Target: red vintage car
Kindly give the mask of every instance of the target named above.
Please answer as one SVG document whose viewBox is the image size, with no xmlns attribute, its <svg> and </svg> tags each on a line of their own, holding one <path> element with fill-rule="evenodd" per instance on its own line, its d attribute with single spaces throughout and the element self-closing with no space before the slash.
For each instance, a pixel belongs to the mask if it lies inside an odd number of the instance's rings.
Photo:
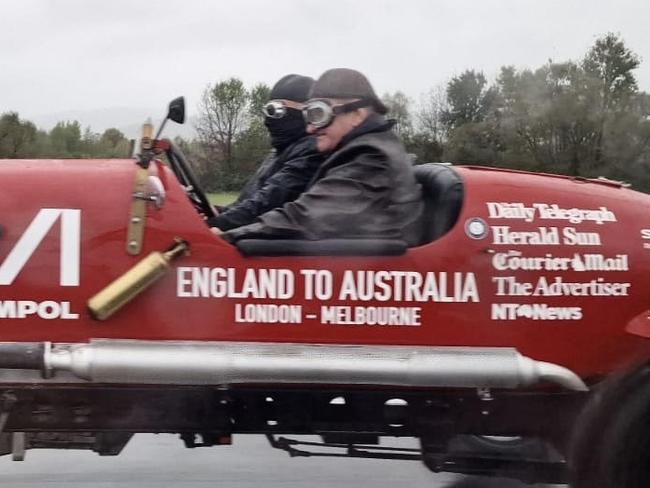
<svg viewBox="0 0 650 488">
<path fill-rule="evenodd" d="M 83 448 L 117 455 L 135 432 L 178 432 L 188 448 L 229 443 L 233 434 L 266 433 L 272 446 L 296 455 L 311 455 L 311 444 L 285 435 L 320 434 L 320 446 L 348 456 L 422 460 L 431 470 L 509 476 L 529 481 L 572 482 L 575 487 L 642 487 L 650 477 L 649 411 L 650 305 L 647 294 L 650 265 L 650 197 L 613 181 L 564 177 L 482 167 L 428 164 L 415 167 L 428 209 L 418 225 L 422 243 L 409 249 L 402 241 L 353 240 L 301 241 L 247 240 L 231 245 L 209 231 L 202 216 L 212 210 L 180 151 L 167 141 L 146 140 L 142 154 L 135 160 L 3 160 L 0 169 L 0 450 L 21 460 L 27 448 Z M 391 448 L 379 439 L 392 436 L 419 438 L 421 449 Z M 180 122 L 184 110 L 179 102 L 172 102 L 169 117 Z M 168 165 L 155 158 L 166 151 Z"/>
</svg>

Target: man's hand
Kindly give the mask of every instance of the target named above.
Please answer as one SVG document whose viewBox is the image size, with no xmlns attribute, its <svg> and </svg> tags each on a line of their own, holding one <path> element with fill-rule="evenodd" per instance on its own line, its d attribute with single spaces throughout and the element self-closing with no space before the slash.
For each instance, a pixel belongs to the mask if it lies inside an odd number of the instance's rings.
<svg viewBox="0 0 650 488">
<path fill-rule="evenodd" d="M 223 234 L 223 231 L 220 229 L 216 227 L 211 227 L 210 229 L 212 233 L 216 235 L 220 235 Z"/>
<path fill-rule="evenodd" d="M 216 206 L 212 206 L 213 214 L 215 216 L 219 215 L 219 211 L 217 207 Z M 198 212 L 202 219 L 204 220 L 208 220 L 209 217 L 204 213 L 202 212 Z"/>
</svg>

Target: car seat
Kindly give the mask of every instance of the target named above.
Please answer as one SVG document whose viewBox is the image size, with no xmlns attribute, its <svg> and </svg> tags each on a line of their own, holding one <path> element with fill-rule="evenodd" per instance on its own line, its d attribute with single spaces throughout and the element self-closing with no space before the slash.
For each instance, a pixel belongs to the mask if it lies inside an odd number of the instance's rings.
<svg viewBox="0 0 650 488">
<path fill-rule="evenodd" d="M 452 228 L 458 218 L 463 203 L 463 183 L 457 172 L 449 165 L 438 163 L 429 163 L 414 166 L 416 180 L 421 185 L 424 204 L 423 215 L 414 223 L 417 227 L 416 235 L 419 236 L 418 245 L 426 244 L 440 237 Z"/>
</svg>

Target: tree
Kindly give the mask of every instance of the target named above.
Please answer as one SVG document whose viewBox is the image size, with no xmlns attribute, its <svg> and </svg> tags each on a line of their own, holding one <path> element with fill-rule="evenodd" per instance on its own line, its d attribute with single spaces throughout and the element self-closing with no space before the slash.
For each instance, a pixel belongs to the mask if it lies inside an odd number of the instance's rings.
<svg viewBox="0 0 650 488">
<path fill-rule="evenodd" d="M 264 122 L 263 108 L 270 98 L 271 88 L 267 85 L 259 82 L 249 90 L 249 125 L 238 137 L 235 143 L 234 158 L 237 170 L 230 180 L 232 188 L 242 188 L 245 182 L 255 171 L 259 164 L 268 153 L 270 146 L 270 138 Z"/>
<path fill-rule="evenodd" d="M 117 146 L 126 139 L 125 135 L 119 130 L 115 128 L 109 128 L 104 131 L 100 138 L 100 142 L 105 144 L 110 147 L 114 147 Z"/>
<path fill-rule="evenodd" d="M 450 109 L 449 107 L 444 86 L 438 86 L 429 90 L 429 92 L 421 98 L 419 109 L 416 116 L 417 120 L 417 131 L 425 134 L 430 139 L 437 142 L 441 147 L 445 140 L 447 135 L 446 127 L 443 121 L 443 114 Z"/>
<path fill-rule="evenodd" d="M 602 103 L 602 108 L 605 112 L 618 104 L 625 104 L 631 95 L 637 92 L 638 88 L 635 76 L 633 72 L 640 64 L 638 56 L 625 46 L 624 42 L 613 33 L 609 33 L 596 40 L 595 44 L 590 49 L 582 61 L 582 67 L 588 75 L 593 76 L 598 82 L 599 95 Z"/>
<path fill-rule="evenodd" d="M 264 119 L 263 110 L 264 105 L 268 102 L 270 98 L 271 88 L 267 85 L 263 83 L 258 83 L 252 87 L 249 93 L 249 115 L 253 121 L 263 123 Z"/>
<path fill-rule="evenodd" d="M 262 122 L 251 123 L 251 124 L 246 130 L 242 132 L 235 143 L 235 163 L 238 170 L 231 174 L 228 179 L 230 190 L 239 190 L 257 169 L 261 161 L 269 154 L 270 146 L 270 140 L 267 129 Z"/>
<path fill-rule="evenodd" d="M 639 158 L 648 145 L 645 135 L 646 116 L 643 109 L 633 71 L 638 65 L 638 58 L 614 35 L 608 34 L 597 41 L 580 63 L 571 62 L 555 63 L 551 61 L 535 71 L 524 70 L 518 73 L 513 67 L 503 67 L 497 81 L 499 130 L 502 146 L 499 160 L 505 164 L 520 164 L 531 169 L 585 176 L 622 174 L 626 172 L 620 168 L 622 156 Z M 635 148 L 631 152 L 624 148 Z"/>
<path fill-rule="evenodd" d="M 462 162 L 478 163 L 494 165 L 500 145 L 498 127 L 499 121 L 496 109 L 498 100 L 498 93 L 496 89 L 489 86 L 483 73 L 472 70 L 468 70 L 448 81 L 446 89 L 446 104 L 440 115 L 440 120 L 443 126 L 446 139 L 444 150 L 445 159 Z"/>
<path fill-rule="evenodd" d="M 451 129 L 467 123 L 480 122 L 484 120 L 488 113 L 495 95 L 495 91 L 487 87 L 487 81 L 483 73 L 472 70 L 467 70 L 460 75 L 453 78 L 447 85 L 447 98 L 449 106 L 443 113 L 443 119 L 447 127 Z"/>
<path fill-rule="evenodd" d="M 197 129 L 200 140 L 206 145 L 221 155 L 226 166 L 230 169 L 232 164 L 232 151 L 235 138 L 247 127 L 248 119 L 248 104 L 250 97 L 244 86 L 242 81 L 236 78 L 231 78 L 225 81 L 218 82 L 204 91 L 200 107 L 201 114 L 198 122 Z"/>
<path fill-rule="evenodd" d="M 408 152 L 414 156 L 416 163 L 421 163 L 436 162 L 442 160 L 443 150 L 443 146 L 429 134 L 425 132 L 415 132 L 404 141 L 405 147 Z"/>
<path fill-rule="evenodd" d="M 607 176 L 616 179 L 634 183 L 635 188 L 650 192 L 650 95 L 643 93 L 636 93 L 628 102 L 628 110 L 618 112 L 608 120 L 603 138 L 603 155 L 606 160 Z"/>
<path fill-rule="evenodd" d="M 431 89 L 427 94 L 421 97 L 419 106 L 409 132 L 402 138 L 408 152 L 413 154 L 417 163 L 440 161 L 444 150 L 444 144 L 447 138 L 447 131 L 442 119 L 442 114 L 448 107 L 445 89 L 442 85 Z"/>
<path fill-rule="evenodd" d="M 407 138 L 413 133 L 413 126 L 410 111 L 411 100 L 403 93 L 398 91 L 393 94 L 386 93 L 382 98 L 383 103 L 385 104 L 388 110 L 388 116 L 395 121 L 394 130 L 401 138 Z"/>
<path fill-rule="evenodd" d="M 33 123 L 21 120 L 16 112 L 4 113 L 0 118 L 0 157 L 9 158 L 14 158 L 30 156 L 33 150 L 32 146 L 36 138 L 36 128 Z"/>
<path fill-rule="evenodd" d="M 249 108 L 250 94 L 245 88 L 242 81 L 236 78 L 231 78 L 207 87 L 203 94 L 199 108 L 200 116 L 196 127 L 199 140 L 206 158 L 202 165 L 201 173 L 203 178 L 221 181 L 227 187 L 231 185 L 227 181 L 236 171 L 234 162 L 233 151 L 236 138 L 247 128 L 250 120 Z"/>
<path fill-rule="evenodd" d="M 242 81 L 234 77 L 216 83 L 205 90 L 200 106 L 200 118 L 197 126 L 198 138 L 198 146 L 193 148 L 197 163 L 197 172 L 204 187 L 209 189 L 238 190 L 254 171 L 269 149 L 269 140 L 262 111 L 263 105 L 269 100 L 270 88 L 260 82 L 247 91 Z"/>
<path fill-rule="evenodd" d="M 498 93 L 496 89 L 489 86 L 483 73 L 472 70 L 468 70 L 451 79 L 447 85 L 446 91 L 447 97 L 447 107 L 441 112 L 441 121 L 444 125 L 448 135 L 444 151 L 445 159 L 462 162 L 478 163 L 494 165 L 501 145 L 499 137 L 499 121 L 497 108 L 498 102 Z"/>
<path fill-rule="evenodd" d="M 99 134 L 93 132 L 89 126 L 85 128 L 85 129 L 81 137 L 80 152 L 81 153 L 79 157 L 85 158 L 100 157 L 100 155 L 96 154 L 99 143 Z"/>
<path fill-rule="evenodd" d="M 598 131 L 595 144 L 595 160 L 598 165 L 603 160 L 604 138 L 607 123 L 613 112 L 625 110 L 629 104 L 631 98 L 637 91 L 637 83 L 633 72 L 640 64 L 639 58 L 625 46 L 623 41 L 614 34 L 608 33 L 596 41 L 583 60 L 582 67 L 595 85 L 597 98 L 596 103 L 600 109 L 597 115 Z"/>
<path fill-rule="evenodd" d="M 549 63 L 533 72 L 528 70 L 518 72 L 511 67 L 504 67 L 497 81 L 499 97 L 498 113 L 500 135 L 505 162 L 513 165 L 515 158 L 520 159 L 520 165 L 526 168 L 550 172 L 570 172 L 578 175 L 583 164 L 589 157 L 588 153 L 593 136 L 593 125 L 589 116 L 590 102 L 585 86 L 584 72 L 574 63 Z"/>
<path fill-rule="evenodd" d="M 50 131 L 49 136 L 53 153 L 51 157 L 77 158 L 82 156 L 82 145 L 81 128 L 78 121 L 67 122 L 58 122 L 55 127 Z"/>
<path fill-rule="evenodd" d="M 106 157 L 110 158 L 117 157 L 128 157 L 130 150 L 130 142 L 121 131 L 115 128 L 109 128 L 104 131 L 97 142 L 96 157 Z"/>
</svg>

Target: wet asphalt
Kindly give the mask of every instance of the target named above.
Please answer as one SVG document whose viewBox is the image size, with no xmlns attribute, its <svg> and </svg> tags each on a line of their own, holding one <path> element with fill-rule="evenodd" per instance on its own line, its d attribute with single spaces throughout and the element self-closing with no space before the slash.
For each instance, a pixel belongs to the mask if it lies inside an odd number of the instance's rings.
<svg viewBox="0 0 650 488">
<path fill-rule="evenodd" d="M 246 488 L 258 487 L 273 488 L 336 488 L 359 487 L 392 488 L 403 486 L 417 488 L 540 488 L 547 485 L 527 485 L 516 481 L 465 476 L 444 473 L 438 474 L 430 473 L 419 461 L 372 460 L 368 459 L 290 458 L 286 453 L 271 448 L 263 436 L 234 436 L 233 445 L 207 448 L 186 449 L 175 435 L 140 435 L 134 437 L 119 457 L 101 457 L 92 452 L 57 450 L 28 450 L 25 461 L 15 462 L 8 457 L 0 457 L 0 485 L 4 488 L 62 488 L 66 487 L 115 488 L 139 487 L 150 488 L 192 488 L 223 487 Z M 410 447 L 409 441 L 401 441 L 401 447 Z"/>
</svg>

